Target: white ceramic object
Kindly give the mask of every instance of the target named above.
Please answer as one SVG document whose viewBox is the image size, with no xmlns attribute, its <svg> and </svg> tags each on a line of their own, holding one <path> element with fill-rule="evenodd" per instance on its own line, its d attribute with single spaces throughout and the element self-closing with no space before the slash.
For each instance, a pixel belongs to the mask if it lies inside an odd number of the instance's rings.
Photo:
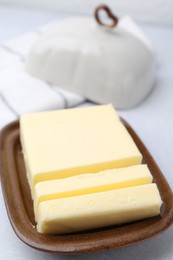
<svg viewBox="0 0 173 260">
<path fill-rule="evenodd" d="M 43 33 L 35 43 L 28 57 L 26 68 L 28 72 L 37 77 L 56 85 L 79 94 L 92 101 L 100 103 L 112 103 L 116 107 L 122 109 L 130 108 L 140 103 L 148 94 L 151 90 L 155 79 L 154 62 L 154 55 L 153 48 L 150 42 L 133 21 L 129 17 L 125 17 L 120 20 L 115 28 L 109 30 L 98 25 L 94 19 L 87 17 L 76 17 L 70 18 L 56 24 Z"/>
</svg>

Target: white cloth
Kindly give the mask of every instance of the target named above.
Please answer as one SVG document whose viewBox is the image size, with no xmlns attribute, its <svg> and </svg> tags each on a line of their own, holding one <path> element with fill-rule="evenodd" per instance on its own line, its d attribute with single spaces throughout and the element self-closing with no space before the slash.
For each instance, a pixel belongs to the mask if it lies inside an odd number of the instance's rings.
<svg viewBox="0 0 173 260">
<path fill-rule="evenodd" d="M 51 110 L 58 109 L 67 108 L 76 106 L 84 102 L 84 98 L 80 96 L 70 92 L 63 90 L 57 86 L 53 86 L 46 82 L 35 78 L 25 72 L 25 59 L 33 43 L 39 35 L 40 31 L 44 31 L 44 27 L 39 29 L 37 29 L 33 32 L 28 33 L 16 38 L 9 41 L 0 43 L 0 110 L 2 115 L 0 119 L 0 128 L 1 128 L 19 116 L 25 113 L 47 110 Z"/>
</svg>

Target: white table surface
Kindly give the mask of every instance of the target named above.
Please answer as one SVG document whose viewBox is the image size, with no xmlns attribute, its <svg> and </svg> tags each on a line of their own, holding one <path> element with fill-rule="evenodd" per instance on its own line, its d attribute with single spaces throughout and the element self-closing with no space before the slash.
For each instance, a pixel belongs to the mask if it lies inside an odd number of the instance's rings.
<svg viewBox="0 0 173 260">
<path fill-rule="evenodd" d="M 164 174 L 172 189 L 173 189 L 173 114 L 173 28 L 169 27 L 159 27 L 148 25 L 139 24 L 152 40 L 157 50 L 157 55 L 158 59 L 157 66 L 157 80 L 156 85 L 150 96 L 139 106 L 133 109 L 126 111 L 119 111 L 120 114 L 131 124 L 143 141 L 157 162 Z M 6 211 L 0 187 L 0 259 L 11 260 L 28 260 L 32 259 L 37 260 L 66 259 L 115 259 L 123 260 L 128 259 L 138 260 L 155 259 L 173 260 L 173 226 L 162 234 L 150 240 L 135 245 L 120 249 L 99 252 L 74 256 L 63 256 L 40 252 L 29 247 L 19 240 L 15 234 L 9 222 Z M 0 5 L 0 41 L 11 39 L 53 20 L 66 16 L 65 14 L 20 8 L 11 8 Z"/>
</svg>

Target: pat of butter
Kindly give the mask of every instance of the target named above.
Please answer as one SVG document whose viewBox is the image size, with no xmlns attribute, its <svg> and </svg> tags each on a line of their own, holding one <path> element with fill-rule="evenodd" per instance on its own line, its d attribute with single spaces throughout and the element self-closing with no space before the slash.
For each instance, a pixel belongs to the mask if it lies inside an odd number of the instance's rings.
<svg viewBox="0 0 173 260">
<path fill-rule="evenodd" d="M 114 190 L 84 195 L 45 201 L 40 203 L 38 209 L 38 223 L 37 228 L 38 232 L 48 234 L 59 234 L 75 232 L 90 229 L 117 224 L 121 224 L 159 215 L 162 202 L 156 184 L 152 183 L 143 185 Z"/>
<path fill-rule="evenodd" d="M 34 190 L 34 208 L 36 220 L 37 220 L 37 210 L 39 203 L 43 201 L 74 196 L 78 196 L 80 195 L 99 192 L 127 187 L 140 185 L 144 184 L 151 183 L 153 178 L 147 166 L 148 165 L 137 165 L 129 167 L 109 170 L 107 170 L 97 173 L 91 174 L 87 174 L 79 175 L 67 178 L 47 181 L 40 182 L 35 185 Z"/>
<path fill-rule="evenodd" d="M 41 181 L 67 177 L 84 173 L 101 171 L 106 169 L 131 166 L 141 163 L 142 156 L 128 132 L 121 122 L 112 105 L 102 105 L 93 107 L 72 109 L 35 113 L 22 116 L 20 120 L 20 136 L 28 177 L 32 192 L 35 184 Z"/>
</svg>

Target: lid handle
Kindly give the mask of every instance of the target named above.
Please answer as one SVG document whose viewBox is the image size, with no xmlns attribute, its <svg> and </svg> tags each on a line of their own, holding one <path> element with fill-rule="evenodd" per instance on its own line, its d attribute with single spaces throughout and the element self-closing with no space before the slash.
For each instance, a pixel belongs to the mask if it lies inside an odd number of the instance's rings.
<svg viewBox="0 0 173 260">
<path fill-rule="evenodd" d="M 118 21 L 118 17 L 113 14 L 111 10 L 108 6 L 104 4 L 101 4 L 95 9 L 94 14 L 95 18 L 98 24 L 107 28 L 113 28 L 117 25 Z M 105 11 L 107 15 L 112 21 L 112 23 L 110 24 L 105 23 L 102 21 L 101 20 L 99 14 L 100 11 Z"/>
</svg>

